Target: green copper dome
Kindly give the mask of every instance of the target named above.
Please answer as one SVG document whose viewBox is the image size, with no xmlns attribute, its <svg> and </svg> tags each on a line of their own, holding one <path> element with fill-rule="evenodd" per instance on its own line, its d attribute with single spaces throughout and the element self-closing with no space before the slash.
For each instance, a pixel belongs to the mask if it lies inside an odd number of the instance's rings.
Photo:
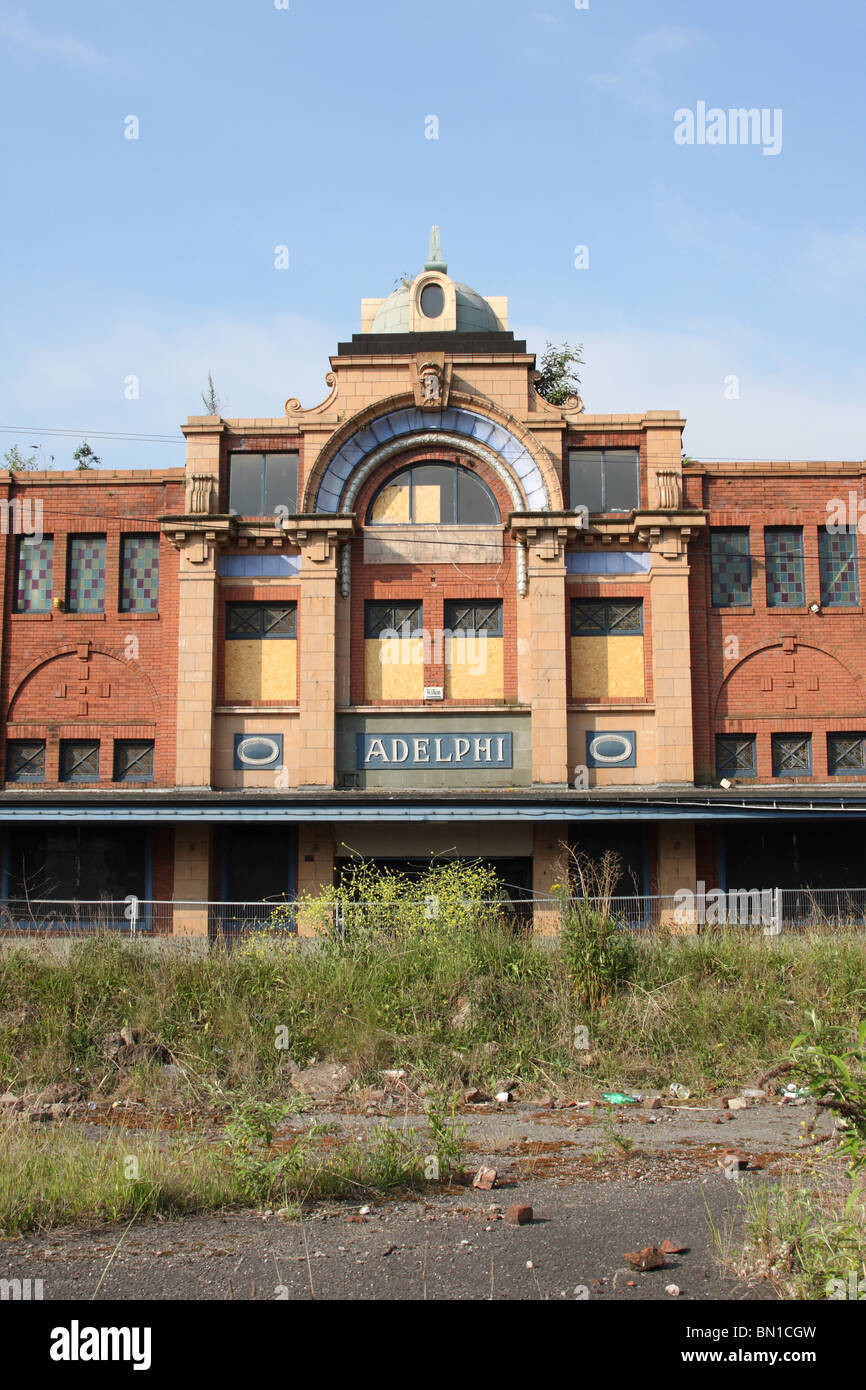
<svg viewBox="0 0 866 1390">
<path fill-rule="evenodd" d="M 502 324 L 490 304 L 477 292 L 470 287 L 447 277 L 447 266 L 441 256 L 438 227 L 433 227 L 424 272 L 408 285 L 403 284 L 381 303 L 375 313 L 369 331 L 376 334 L 397 334 L 411 332 L 411 310 L 418 280 L 429 280 L 429 272 L 434 272 L 437 279 L 421 289 L 420 304 L 424 328 L 434 331 L 442 331 L 437 321 L 441 314 L 445 286 L 453 287 L 456 318 L 453 331 L 470 333 L 502 331 Z"/>
</svg>

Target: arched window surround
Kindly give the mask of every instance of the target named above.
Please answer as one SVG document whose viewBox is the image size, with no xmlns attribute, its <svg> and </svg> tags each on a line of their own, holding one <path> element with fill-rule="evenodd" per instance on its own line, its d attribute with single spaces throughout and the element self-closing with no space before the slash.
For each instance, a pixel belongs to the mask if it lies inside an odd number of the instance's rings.
<svg viewBox="0 0 866 1390">
<path fill-rule="evenodd" d="M 365 508 L 365 525 L 377 528 L 390 525 L 419 527 L 449 525 L 464 527 L 501 526 L 502 520 L 500 504 L 493 490 L 474 469 L 446 454 L 405 459 L 377 484 Z M 406 515 L 374 516 L 376 505 L 388 490 L 399 485 L 407 488 Z"/>
</svg>

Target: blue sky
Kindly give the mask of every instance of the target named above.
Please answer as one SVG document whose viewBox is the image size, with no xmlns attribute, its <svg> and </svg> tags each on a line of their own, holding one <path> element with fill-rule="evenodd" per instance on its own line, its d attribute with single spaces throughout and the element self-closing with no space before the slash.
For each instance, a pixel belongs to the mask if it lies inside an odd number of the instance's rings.
<svg viewBox="0 0 866 1390">
<path fill-rule="evenodd" d="M 430 223 L 439 222 L 450 273 L 486 294 L 508 294 L 511 327 L 538 352 L 547 338 L 584 343 L 583 395 L 589 412 L 677 408 L 687 417 L 686 447 L 695 457 L 866 458 L 866 192 L 866 119 L 861 93 L 866 51 L 866 8 L 849 0 L 729 0 L 725 5 L 615 0 L 442 0 L 432 5 L 265 0 L 132 4 L 111 0 L 0 2 L 3 223 L 0 412 L 0 448 L 37 443 L 63 467 L 85 433 L 106 465 L 159 467 L 183 462 L 179 422 L 202 409 L 199 394 L 211 368 L 228 416 L 278 416 L 290 395 L 311 406 L 324 396 L 328 353 L 358 328 L 360 299 L 388 293 L 401 273 L 421 270 Z M 754 145 L 675 144 L 674 112 L 706 107 L 782 110 L 782 147 L 775 156 Z M 179 444 L 98 439 L 97 431 L 176 436 Z M 575 246 L 589 247 L 589 268 L 575 269 Z M 277 245 L 289 247 L 289 269 L 274 268 Z M 139 139 L 123 138 L 129 115 L 139 118 Z M 139 399 L 126 399 L 124 382 L 135 375 Z M 438 140 L 424 138 L 430 115 L 438 118 Z M 48 428 L 76 431 L 69 439 L 41 433 Z"/>
</svg>

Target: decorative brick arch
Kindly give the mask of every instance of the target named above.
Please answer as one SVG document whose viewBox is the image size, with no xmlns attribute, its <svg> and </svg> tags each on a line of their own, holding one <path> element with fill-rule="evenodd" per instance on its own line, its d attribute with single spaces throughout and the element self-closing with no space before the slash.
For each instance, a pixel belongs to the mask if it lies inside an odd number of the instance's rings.
<svg viewBox="0 0 866 1390">
<path fill-rule="evenodd" d="M 452 395 L 448 408 L 440 410 L 419 410 L 410 396 L 390 398 L 357 415 L 330 439 L 313 467 L 304 487 L 303 512 L 351 512 L 359 488 L 376 468 L 405 449 L 421 443 L 433 443 L 477 457 L 495 471 L 508 491 L 514 511 L 536 511 L 562 507 L 561 485 L 543 449 L 516 420 L 485 404 L 483 412 L 474 399 Z"/>
<path fill-rule="evenodd" d="M 854 675 L 840 658 L 831 652 L 810 644 L 797 642 L 793 651 L 786 653 L 780 643 L 770 644 L 748 654 L 741 659 L 721 684 L 715 700 L 714 717 L 717 721 L 755 718 L 755 711 L 760 711 L 760 717 L 786 719 L 797 718 L 856 717 L 866 713 L 866 690 L 863 679 Z M 785 704 L 786 696 L 796 694 L 796 705 L 793 709 Z M 793 659 L 794 671 L 785 670 L 785 659 Z"/>
<path fill-rule="evenodd" d="M 105 723 L 148 723 L 156 721 L 160 702 L 155 686 L 139 663 L 99 649 L 91 649 L 86 658 L 81 657 L 77 646 L 68 646 L 33 664 L 19 679 L 9 700 L 7 722 L 77 722 L 83 719 Z M 81 700 L 89 705 L 87 715 L 75 712 Z M 86 669 L 88 677 L 82 678 L 81 672 Z M 101 693 L 106 685 L 109 693 Z"/>
</svg>

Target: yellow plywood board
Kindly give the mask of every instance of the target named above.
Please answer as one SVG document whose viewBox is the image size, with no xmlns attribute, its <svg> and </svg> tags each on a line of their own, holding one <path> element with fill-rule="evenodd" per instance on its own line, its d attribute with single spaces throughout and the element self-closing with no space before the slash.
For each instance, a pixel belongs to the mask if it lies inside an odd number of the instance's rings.
<svg viewBox="0 0 866 1390">
<path fill-rule="evenodd" d="M 576 699 L 616 699 L 643 698 L 645 693 L 644 670 L 644 644 L 642 635 L 625 636 L 580 636 L 571 638 L 572 696 Z"/>
<path fill-rule="evenodd" d="M 414 524 L 422 524 L 439 523 L 441 519 L 440 501 L 441 491 L 439 485 L 416 485 L 414 489 Z"/>
<path fill-rule="evenodd" d="M 400 486 L 388 486 L 383 489 L 375 500 L 372 511 L 372 520 L 378 522 L 391 522 L 396 523 L 409 521 L 409 488 L 407 484 Z"/>
<path fill-rule="evenodd" d="M 423 655 L 423 638 L 390 638 L 383 640 L 374 638 L 365 640 L 365 699 L 370 700 L 422 700 L 424 676 Z"/>
<path fill-rule="evenodd" d="M 252 701 L 294 701 L 297 697 L 297 643 L 293 640 L 232 640 L 225 643 L 225 699 L 228 704 Z"/>
<path fill-rule="evenodd" d="M 504 695 L 504 644 L 502 638 L 454 636 L 450 643 L 450 659 L 446 667 L 445 684 L 445 697 L 470 700 L 485 700 L 502 699 Z"/>
</svg>

